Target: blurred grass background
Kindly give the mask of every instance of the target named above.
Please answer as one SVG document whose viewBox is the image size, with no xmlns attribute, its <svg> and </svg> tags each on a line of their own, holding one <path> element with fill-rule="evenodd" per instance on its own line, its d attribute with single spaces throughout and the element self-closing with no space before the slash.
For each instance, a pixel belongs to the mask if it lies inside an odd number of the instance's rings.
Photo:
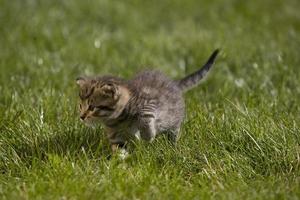
<svg viewBox="0 0 300 200">
<path fill-rule="evenodd" d="M 300 39 L 300 3 L 296 0 L 210 1 L 206 0 L 124 1 L 116 0 L 58 1 L 18 0 L 14 1 L 0 0 L 0 7 L 0 198 L 5 199 L 199 199 L 300 199 L 299 165 L 300 159 L 299 113 L 300 87 L 299 53 Z M 163 138 L 158 138 L 153 144 L 136 143 L 130 159 L 121 162 L 117 159 L 107 160 L 109 148 L 101 127 L 93 131 L 79 123 L 77 109 L 78 93 L 74 80 L 78 75 L 112 74 L 129 78 L 143 69 L 160 69 L 172 78 L 179 78 L 199 68 L 215 48 L 221 48 L 221 53 L 206 81 L 186 95 L 187 115 L 178 147 L 174 148 Z"/>
</svg>

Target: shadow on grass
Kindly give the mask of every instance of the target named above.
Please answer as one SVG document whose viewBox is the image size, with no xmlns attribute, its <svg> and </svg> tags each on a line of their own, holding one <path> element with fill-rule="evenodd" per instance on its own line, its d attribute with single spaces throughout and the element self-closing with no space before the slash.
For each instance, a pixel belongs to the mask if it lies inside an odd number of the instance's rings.
<svg viewBox="0 0 300 200">
<path fill-rule="evenodd" d="M 87 128 L 83 128 L 80 130 L 70 129 L 69 131 L 65 131 L 62 135 L 58 132 L 52 135 L 35 137 L 35 140 L 29 143 L 25 141 L 12 144 L 7 146 L 13 151 L 13 154 L 9 154 L 7 161 L 3 162 L 0 167 L 0 171 L 4 174 L 10 172 L 14 167 L 14 165 L 20 165 L 28 167 L 32 166 L 33 163 L 40 162 L 47 162 L 49 155 L 53 155 L 53 154 L 61 156 L 71 160 L 78 160 L 83 158 L 94 159 L 106 159 L 110 157 L 110 149 L 107 140 L 101 130 L 92 130 Z M 7 153 L 9 150 L 7 148 Z"/>
</svg>

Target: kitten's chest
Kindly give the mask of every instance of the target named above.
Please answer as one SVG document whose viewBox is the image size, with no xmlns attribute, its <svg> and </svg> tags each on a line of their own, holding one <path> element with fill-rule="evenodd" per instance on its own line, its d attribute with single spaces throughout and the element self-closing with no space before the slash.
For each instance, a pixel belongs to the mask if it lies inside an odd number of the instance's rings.
<svg viewBox="0 0 300 200">
<path fill-rule="evenodd" d="M 121 137 L 127 140 L 128 139 L 140 139 L 140 132 L 138 128 L 138 123 L 137 125 L 136 121 L 128 121 L 121 123 L 114 127 L 114 128 L 118 133 Z"/>
</svg>

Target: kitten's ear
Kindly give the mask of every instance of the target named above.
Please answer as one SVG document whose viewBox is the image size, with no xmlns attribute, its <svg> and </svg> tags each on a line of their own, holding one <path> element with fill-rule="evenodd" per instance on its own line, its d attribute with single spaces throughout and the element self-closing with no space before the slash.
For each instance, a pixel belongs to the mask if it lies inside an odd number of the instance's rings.
<svg viewBox="0 0 300 200">
<path fill-rule="evenodd" d="M 76 79 L 76 84 L 81 87 L 83 86 L 83 85 L 86 81 L 87 80 L 83 77 L 79 77 L 77 78 Z"/>
<path fill-rule="evenodd" d="M 106 95 L 110 97 L 115 97 L 117 94 L 117 86 L 113 83 L 105 83 L 107 84 L 103 84 L 101 87 L 102 92 Z"/>
</svg>

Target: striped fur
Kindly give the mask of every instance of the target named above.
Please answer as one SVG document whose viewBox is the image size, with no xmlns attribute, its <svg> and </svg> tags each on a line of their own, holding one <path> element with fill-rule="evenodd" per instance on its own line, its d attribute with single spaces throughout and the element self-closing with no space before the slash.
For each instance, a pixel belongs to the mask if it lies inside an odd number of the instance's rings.
<svg viewBox="0 0 300 200">
<path fill-rule="evenodd" d="M 178 82 L 179 87 L 184 91 L 185 91 L 192 88 L 193 87 L 198 85 L 201 79 L 205 76 L 212 66 L 214 62 L 217 55 L 218 55 L 219 49 L 215 50 L 209 58 L 205 65 L 199 70 L 187 76 L 179 81 Z"/>
<path fill-rule="evenodd" d="M 174 142 L 178 141 L 180 127 L 184 117 L 184 112 L 185 108 L 183 96 L 183 92 L 196 85 L 205 75 L 212 65 L 218 53 L 217 49 L 210 57 L 205 65 L 201 69 L 179 81 L 173 81 L 158 71 L 145 71 L 136 75 L 132 80 L 126 80 L 113 76 L 91 77 L 79 77 L 76 82 L 80 87 L 80 117 L 83 122 L 88 125 L 94 125 L 101 123 L 106 127 L 108 139 L 109 139 L 114 152 L 118 146 L 122 146 L 132 139 L 137 138 L 141 138 L 148 141 L 152 141 L 158 134 L 164 133 L 168 134 L 169 138 Z"/>
</svg>

